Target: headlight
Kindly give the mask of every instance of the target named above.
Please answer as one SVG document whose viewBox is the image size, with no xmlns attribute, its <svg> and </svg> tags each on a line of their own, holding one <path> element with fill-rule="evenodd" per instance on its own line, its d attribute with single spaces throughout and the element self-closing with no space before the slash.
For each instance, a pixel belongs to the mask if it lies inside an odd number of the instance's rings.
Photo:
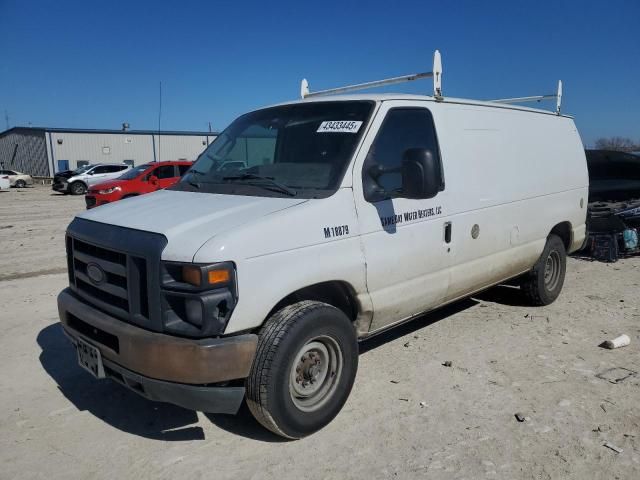
<svg viewBox="0 0 640 480">
<path fill-rule="evenodd" d="M 121 189 L 121 187 L 117 186 L 115 187 L 113 187 L 101 190 L 98 191 L 99 194 L 108 194 L 122 190 Z"/>
<path fill-rule="evenodd" d="M 203 337 L 222 334 L 237 302 L 236 272 L 234 263 L 226 262 L 204 265 L 190 263 L 162 262 L 162 291 L 164 298 L 163 316 L 165 332 L 194 337 Z"/>
<path fill-rule="evenodd" d="M 228 283 L 233 275 L 230 267 L 223 264 L 222 267 L 215 265 L 203 268 L 204 267 L 189 265 L 182 266 L 182 281 L 197 287 L 204 287 L 208 286 L 215 287 L 224 285 Z"/>
</svg>

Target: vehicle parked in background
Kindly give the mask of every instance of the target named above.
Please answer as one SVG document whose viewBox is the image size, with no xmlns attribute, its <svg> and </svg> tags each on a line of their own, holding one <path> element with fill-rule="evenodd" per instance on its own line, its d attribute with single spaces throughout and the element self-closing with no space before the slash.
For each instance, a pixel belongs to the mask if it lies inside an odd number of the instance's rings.
<svg viewBox="0 0 640 480">
<path fill-rule="evenodd" d="M 109 180 L 117 178 L 132 166 L 126 164 L 98 164 L 96 165 L 88 165 L 81 167 L 73 172 L 71 176 L 66 178 L 62 176 L 54 176 L 54 181 L 52 187 L 54 191 L 76 195 L 85 194 L 90 186 Z"/>
<path fill-rule="evenodd" d="M 327 425 L 340 411 L 351 391 L 358 366 L 358 342 L 429 311 L 512 279 L 520 284 L 523 296 L 533 305 L 549 305 L 560 296 L 566 271 L 566 253 L 578 250 L 584 242 L 588 176 L 582 142 L 572 118 L 560 114 L 560 90 L 556 110 L 552 112 L 505 104 L 522 98 L 489 102 L 443 97 L 440 85 L 442 69 L 436 52 L 433 72 L 404 76 L 405 82 L 429 75 L 434 79 L 434 96 L 392 94 L 326 95 L 359 89 L 362 85 L 310 93 L 305 80 L 300 87 L 303 99 L 250 112 L 236 119 L 205 151 L 177 185 L 135 200 L 135 209 L 125 202 L 80 213 L 67 228 L 69 287 L 58 296 L 58 309 L 63 328 L 77 349 L 78 363 L 97 378 L 110 378 L 145 397 L 211 413 L 236 413 L 246 396 L 247 406 L 261 425 L 286 438 L 301 438 Z M 398 83 L 398 77 L 363 85 Z M 238 167 L 220 168 L 231 161 L 241 161 Z"/>
<path fill-rule="evenodd" d="M 8 175 L 0 175 L 0 190 L 8 190 L 10 187 L 10 180 Z"/>
<path fill-rule="evenodd" d="M 63 170 L 56 173 L 53 178 L 53 184 L 60 184 L 65 182 L 71 177 L 75 175 L 79 175 L 95 165 L 90 164 L 86 164 L 77 168 L 76 170 Z"/>
<path fill-rule="evenodd" d="M 29 185 L 33 185 L 33 179 L 31 175 L 16 171 L 17 170 L 0 170 L 0 176 L 8 176 L 10 181 L 10 186 L 18 188 L 23 188 Z"/>
<path fill-rule="evenodd" d="M 91 187 L 85 197 L 87 209 L 113 202 L 126 198 L 145 194 L 168 187 L 176 183 L 180 178 L 193 164 L 189 161 L 165 161 L 146 164 L 133 168 L 114 180 L 100 183 Z"/>
<path fill-rule="evenodd" d="M 587 214 L 587 223 L 588 239 L 579 255 L 588 256 L 600 261 L 615 262 L 621 256 L 640 253 L 640 160 L 640 156 L 625 152 L 602 150 L 585 150 L 589 175 L 589 200 Z"/>
</svg>

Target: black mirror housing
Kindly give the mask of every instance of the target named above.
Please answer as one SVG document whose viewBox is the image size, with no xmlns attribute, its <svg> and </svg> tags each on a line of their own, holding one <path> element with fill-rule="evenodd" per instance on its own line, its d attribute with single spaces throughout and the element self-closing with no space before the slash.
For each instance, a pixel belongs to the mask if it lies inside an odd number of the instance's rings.
<svg viewBox="0 0 640 480">
<path fill-rule="evenodd" d="M 427 199 L 435 197 L 442 188 L 442 175 L 440 162 L 431 150 L 423 148 L 412 148 L 405 151 L 403 158 L 401 170 L 402 176 L 402 197 L 413 199 Z"/>
</svg>

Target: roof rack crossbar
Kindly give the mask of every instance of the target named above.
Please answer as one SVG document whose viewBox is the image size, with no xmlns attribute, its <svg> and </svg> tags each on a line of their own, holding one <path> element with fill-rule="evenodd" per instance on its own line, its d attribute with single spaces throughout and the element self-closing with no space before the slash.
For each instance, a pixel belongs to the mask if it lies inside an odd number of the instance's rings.
<svg viewBox="0 0 640 480">
<path fill-rule="evenodd" d="M 556 113 L 559 115 L 561 111 L 562 89 L 562 82 L 563 81 L 559 80 L 557 93 L 543 95 L 523 97 L 519 97 L 502 99 L 490 100 L 491 102 L 496 103 L 512 104 L 514 103 L 539 102 L 543 100 L 552 99 L 556 99 Z"/>
<path fill-rule="evenodd" d="M 441 78 L 442 80 L 442 69 L 440 52 L 437 49 L 434 54 L 433 71 L 406 75 L 368 82 L 312 92 L 309 91 L 309 82 L 305 79 L 301 80 L 300 93 L 302 99 L 318 96 L 343 93 L 389 85 L 417 80 L 425 78 L 434 78 L 434 96 L 439 99 L 442 97 Z"/>
</svg>

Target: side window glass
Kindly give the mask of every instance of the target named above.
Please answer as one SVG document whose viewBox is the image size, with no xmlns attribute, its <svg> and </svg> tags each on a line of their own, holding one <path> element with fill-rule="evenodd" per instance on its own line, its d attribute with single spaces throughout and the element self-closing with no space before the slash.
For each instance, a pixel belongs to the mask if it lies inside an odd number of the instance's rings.
<svg viewBox="0 0 640 480">
<path fill-rule="evenodd" d="M 100 174 L 109 173 L 109 167 L 105 166 L 99 166 L 101 167 L 97 167 L 90 171 L 94 174 Z"/>
<path fill-rule="evenodd" d="M 181 176 L 182 176 L 188 171 L 191 166 L 192 165 L 179 165 L 178 168 L 180 177 Z"/>
<path fill-rule="evenodd" d="M 155 169 L 152 175 L 154 175 L 159 179 L 163 179 L 172 178 L 175 176 L 174 173 L 174 166 L 172 165 L 165 165 L 159 167 Z"/>
<path fill-rule="evenodd" d="M 390 195 L 402 195 L 402 179 L 401 168 L 404 155 L 408 149 L 417 148 L 425 148 L 431 150 L 435 156 L 439 156 L 439 151 L 432 117 L 430 112 L 423 108 L 397 108 L 389 111 L 368 153 L 364 164 L 362 175 L 366 200 L 373 201 L 366 196 L 371 186 L 380 187 Z M 376 172 L 372 177 L 371 172 Z"/>
</svg>

